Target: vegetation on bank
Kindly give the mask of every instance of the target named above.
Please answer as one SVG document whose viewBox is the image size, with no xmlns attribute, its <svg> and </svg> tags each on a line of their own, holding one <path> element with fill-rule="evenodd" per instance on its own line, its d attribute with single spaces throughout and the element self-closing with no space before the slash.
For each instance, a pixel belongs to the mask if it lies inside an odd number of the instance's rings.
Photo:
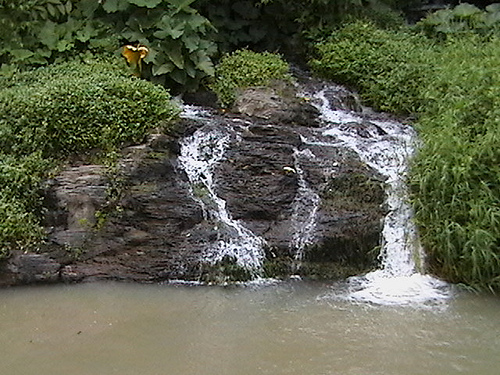
<svg viewBox="0 0 500 375">
<path fill-rule="evenodd" d="M 95 151 L 110 152 L 127 144 L 140 143 L 154 126 L 167 131 L 179 111 L 170 100 L 170 96 L 164 88 L 131 76 L 125 66 L 114 65 L 109 61 L 83 63 L 74 61 L 14 75 L 0 80 L 0 257 L 7 256 L 10 249 L 34 246 L 44 235 L 40 224 L 43 203 L 40 193 L 41 185 L 52 167 L 69 155 L 78 153 L 80 155 Z"/>
<path fill-rule="evenodd" d="M 439 25 L 434 24 L 436 38 L 430 39 L 417 31 L 409 29 L 394 31 L 380 29 L 372 23 L 358 22 L 342 27 L 329 38 L 316 45 L 317 58 L 311 61 L 311 66 L 319 73 L 332 79 L 358 87 L 364 100 L 380 109 L 417 116 L 416 125 L 423 143 L 413 164 L 410 182 L 413 202 L 423 244 L 428 254 L 431 271 L 452 282 L 463 283 L 478 288 L 500 289 L 500 74 L 498 67 L 500 52 L 500 40 L 494 23 L 488 32 L 459 28 L 456 33 L 440 31 Z M 429 32 L 428 20 L 424 20 L 417 26 Z M 486 15 L 497 11 L 496 7 L 485 10 Z M 470 16 L 468 12 L 462 19 Z"/>
</svg>

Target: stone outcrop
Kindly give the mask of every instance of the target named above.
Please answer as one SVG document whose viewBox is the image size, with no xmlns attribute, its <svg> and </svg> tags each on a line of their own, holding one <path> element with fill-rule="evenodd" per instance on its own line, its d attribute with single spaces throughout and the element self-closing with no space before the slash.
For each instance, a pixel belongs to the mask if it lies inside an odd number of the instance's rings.
<svg viewBox="0 0 500 375">
<path fill-rule="evenodd" d="M 213 171 L 217 195 L 225 200 L 229 214 L 265 241 L 266 258 L 262 272 L 263 276 L 284 277 L 295 274 L 311 277 L 334 279 L 366 271 L 375 266 L 375 249 L 379 244 L 384 214 L 384 188 L 382 178 L 364 164 L 350 151 L 338 146 L 305 143 L 304 138 L 309 136 L 319 124 L 316 110 L 303 99 L 283 100 L 273 91 L 252 89 L 238 99 L 236 114 L 220 114 L 213 110 L 213 120 L 221 127 L 230 127 L 233 120 L 244 121 L 246 125 L 232 130 L 233 136 L 222 160 Z M 199 199 L 195 197 L 187 177 L 178 162 L 179 148 L 178 138 L 156 134 L 147 144 L 125 148 L 116 168 L 109 169 L 99 165 L 82 164 L 69 166 L 47 184 L 45 192 L 47 241 L 38 253 L 16 253 L 0 265 L 0 284 L 7 285 L 37 282 L 75 282 L 105 279 L 150 282 L 178 279 L 208 281 L 239 277 L 226 265 L 209 265 L 204 258 L 205 250 L 218 241 L 218 228 L 207 218 Z M 204 124 L 202 120 L 183 119 L 179 127 L 182 136 L 190 135 Z"/>
</svg>

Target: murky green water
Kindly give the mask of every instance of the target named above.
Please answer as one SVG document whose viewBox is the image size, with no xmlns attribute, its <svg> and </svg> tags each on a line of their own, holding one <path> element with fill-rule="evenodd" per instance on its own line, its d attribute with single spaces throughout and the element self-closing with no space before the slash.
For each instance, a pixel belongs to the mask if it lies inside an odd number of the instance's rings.
<svg viewBox="0 0 500 375">
<path fill-rule="evenodd" d="M 430 309 L 361 305 L 338 301 L 328 297 L 331 292 L 331 286 L 297 281 L 278 285 L 237 287 L 200 287 L 116 284 L 90 284 L 84 285 L 16 288 L 0 290 L 0 374 L 44 374 L 99 375 L 111 374 L 150 375 L 156 374 L 191 375 L 295 374 L 299 375 L 344 374 L 369 375 L 452 374 L 497 375 L 500 370 L 500 298 L 461 294 L 452 299 L 446 307 Z"/>
</svg>

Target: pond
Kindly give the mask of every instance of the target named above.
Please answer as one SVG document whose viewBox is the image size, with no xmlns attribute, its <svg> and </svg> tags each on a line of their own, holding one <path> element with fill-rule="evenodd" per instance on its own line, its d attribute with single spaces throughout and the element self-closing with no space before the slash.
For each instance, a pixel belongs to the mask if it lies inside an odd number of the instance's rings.
<svg viewBox="0 0 500 375">
<path fill-rule="evenodd" d="M 364 375 L 469 374 L 482 375 L 497 374 L 500 363 L 500 300 L 496 297 L 455 291 L 449 299 L 436 304 L 404 306 L 352 302 L 338 298 L 339 285 L 291 280 L 283 282 L 271 282 L 232 286 L 142 285 L 119 283 L 97 283 L 13 288 L 0 290 L 0 374 L 52 374 L 92 375 L 100 374 L 145 375 L 167 374 L 184 375 L 229 375 L 280 374 L 314 375 L 327 374 Z"/>
</svg>

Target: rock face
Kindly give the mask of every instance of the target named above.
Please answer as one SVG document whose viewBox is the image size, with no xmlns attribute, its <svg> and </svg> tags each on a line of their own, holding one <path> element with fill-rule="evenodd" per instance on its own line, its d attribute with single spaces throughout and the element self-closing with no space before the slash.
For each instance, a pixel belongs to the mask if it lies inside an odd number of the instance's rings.
<svg viewBox="0 0 500 375">
<path fill-rule="evenodd" d="M 216 195 L 224 201 L 229 216 L 262 239 L 265 256 L 260 274 L 264 276 L 281 277 L 298 274 L 308 277 L 335 279 L 364 272 L 374 267 L 376 254 L 373 250 L 379 245 L 385 200 L 383 179 L 367 166 L 353 153 L 340 146 L 306 140 L 317 138 L 316 128 L 320 125 L 317 110 L 300 98 L 287 103 L 270 91 L 252 89 L 238 101 L 238 114 L 219 114 L 212 110 L 210 122 L 228 134 L 228 142 L 223 157 L 211 170 Z M 117 167 L 111 170 L 98 165 L 77 165 L 66 168 L 46 185 L 46 216 L 47 242 L 38 253 L 16 253 L 0 266 L 0 284 L 7 285 L 37 282 L 74 282 L 106 279 L 151 282 L 177 279 L 209 281 L 220 281 L 250 277 L 248 273 L 238 267 L 235 259 L 227 258 L 214 265 L 207 261 L 205 252 L 220 240 L 219 229 L 179 163 L 179 143 L 177 138 L 156 135 L 146 144 L 125 149 Z M 181 131 L 185 137 L 206 125 L 205 119 L 182 119 Z"/>
</svg>

